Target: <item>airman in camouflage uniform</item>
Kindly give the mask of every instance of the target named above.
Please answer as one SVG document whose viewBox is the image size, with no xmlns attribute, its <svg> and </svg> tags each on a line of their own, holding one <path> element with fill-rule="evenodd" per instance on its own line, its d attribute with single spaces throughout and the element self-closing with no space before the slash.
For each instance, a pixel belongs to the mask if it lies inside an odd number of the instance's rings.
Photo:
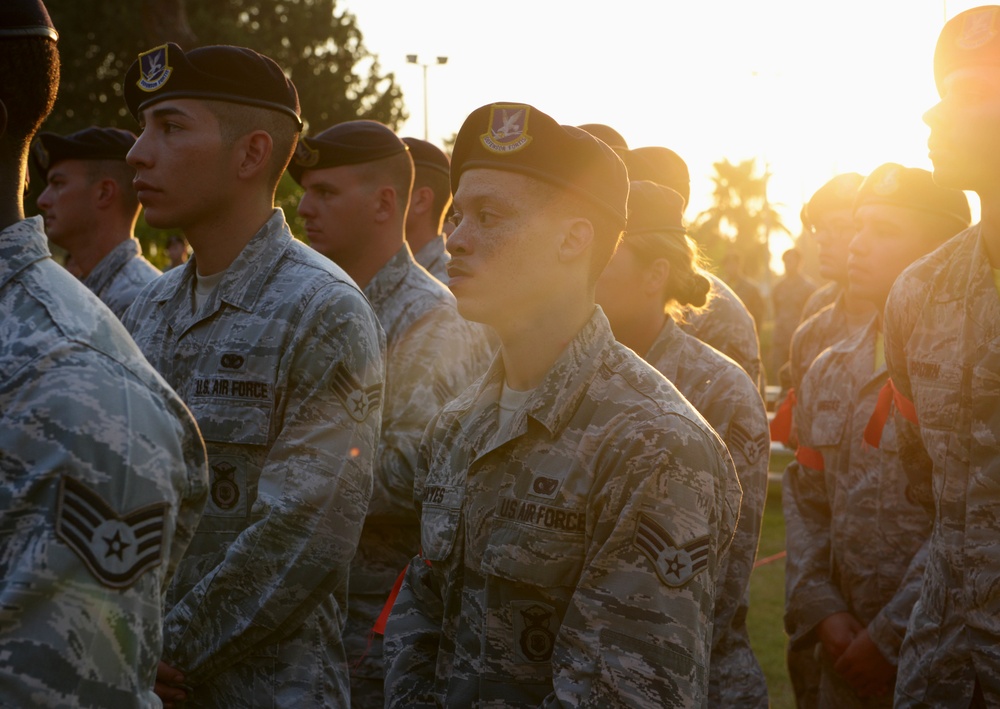
<svg viewBox="0 0 1000 709">
<path fill-rule="evenodd" d="M 426 141 L 406 136 L 403 141 L 408 147 L 414 163 L 414 182 L 406 218 L 405 236 L 417 263 L 446 285 L 448 278 L 446 266 L 448 259 L 443 231 L 444 220 L 452 201 L 449 180 L 450 163 L 446 154 L 436 146 Z"/>
<path fill-rule="evenodd" d="M 671 316 L 679 307 L 703 307 L 710 284 L 696 267 L 695 247 L 688 238 L 682 222 L 683 199 L 674 191 L 647 181 L 630 183 L 628 231 L 620 247 L 597 283 L 597 300 L 608 317 L 617 340 L 639 353 L 680 390 L 725 442 L 733 459 L 743 492 L 739 519 L 733 542 L 721 566 L 714 618 L 714 632 L 710 671 L 709 706 L 768 707 L 766 680 L 751 647 L 745 623 L 749 604 L 749 581 L 757 551 L 766 496 L 769 450 L 768 424 L 764 404 L 754 383 L 734 361 L 679 328 Z"/>
<path fill-rule="evenodd" d="M 92 127 L 64 136 L 41 132 L 32 153 L 35 164 L 48 183 L 36 202 L 44 213 L 47 236 L 55 243 L 68 251 L 74 262 L 83 272 L 83 281 L 120 319 L 143 287 L 161 273 L 143 257 L 139 241 L 132 236 L 140 206 L 132 182 L 134 171 L 124 160 L 135 141 L 134 133 L 121 129 Z"/>
<path fill-rule="evenodd" d="M 112 313 L 50 257 L 40 217 L 18 220 L 20 189 L 12 188 L 2 210 L 8 222 L 0 230 L 0 705 L 12 707 L 159 707 L 152 688 L 162 644 L 163 593 L 191 539 L 207 496 L 207 471 L 204 445 L 189 410 L 149 365 Z M 0 139 L 5 157 L 0 164 L 0 183 L 9 187 L 22 184 L 31 135 L 54 101 L 59 63 L 55 32 L 42 4 L 36 0 L 13 0 L 5 5 L 0 25 L 0 102 L 16 107 Z"/>
<path fill-rule="evenodd" d="M 495 326 L 504 346 L 486 375 L 440 412 L 425 434 L 414 490 L 421 509 L 421 555 L 411 561 L 386 629 L 386 706 L 537 706 L 542 703 L 645 706 L 697 706 L 706 702 L 716 577 L 738 513 L 739 487 L 722 442 L 667 380 L 614 339 L 607 320 L 589 296 L 624 227 L 628 180 L 625 168 L 606 145 L 523 104 L 493 104 L 473 111 L 458 136 L 452 162 L 458 227 L 449 240 L 451 286 L 464 316 Z"/>
<path fill-rule="evenodd" d="M 892 399 L 881 349 L 880 318 L 866 327 L 822 352 L 806 373 L 796 409 L 799 465 L 786 471 L 783 494 L 788 544 L 786 626 L 794 648 L 812 648 L 819 640 L 824 648 L 819 703 L 823 707 L 892 706 L 892 685 L 904 632 L 921 586 L 932 521 L 909 493 L 893 425 L 883 426 Z M 850 295 L 881 308 L 896 277 L 906 266 L 969 223 L 969 207 L 963 192 L 936 187 L 929 172 L 889 163 L 874 170 L 859 189 L 854 215 L 859 229 L 851 245 Z"/>
<path fill-rule="evenodd" d="M 384 337 L 367 300 L 343 270 L 293 238 L 282 214 L 266 199 L 291 156 L 299 123 L 296 90 L 273 61 L 246 48 L 205 46 L 186 54 L 172 43 L 142 54 L 126 75 L 126 102 L 145 128 L 130 154 L 149 223 L 166 229 L 194 203 L 228 206 L 232 230 L 226 238 L 218 233 L 219 213 L 183 222 L 195 256 L 146 288 L 124 319 L 143 351 L 192 409 L 207 443 L 211 487 L 203 521 L 168 596 L 164 654 L 157 685 L 161 698 L 202 706 L 330 707 L 348 704 L 349 680 L 341 630 L 345 615 L 349 563 L 354 555 L 372 488 L 372 469 L 381 418 Z M 226 201 L 204 194 L 226 180 L 235 181 L 226 155 L 253 138 L 261 163 L 238 201 Z M 221 130 L 229 110 L 261 129 L 227 143 Z M 200 288 L 208 273 L 219 281 L 207 295 Z M 167 130 L 175 121 L 184 125 L 185 131 Z M 276 152 L 267 155 L 265 134 Z M 153 70 L 172 67 L 167 78 Z"/>
<path fill-rule="evenodd" d="M 355 707 L 383 707 L 382 637 L 371 633 L 398 575 L 419 548 L 420 536 L 413 500 L 413 482 L 420 439 L 432 416 L 488 368 L 490 352 L 478 329 L 458 315 L 455 300 L 447 288 L 415 263 L 402 233 L 414 167 L 407 145 L 383 124 L 364 120 L 341 123 L 310 138 L 303 138 L 289 172 L 306 189 L 299 206 L 314 248 L 344 267 L 363 289 L 386 334 L 386 384 L 383 402 L 382 431 L 374 468 L 374 490 L 358 549 L 351 567 L 344 641 L 351 667 L 351 704 Z M 364 208 L 380 194 L 387 194 L 381 218 L 376 219 Z M 351 195 L 351 202 L 343 205 L 325 197 L 326 193 Z M 363 175 L 364 195 L 352 191 L 356 180 Z"/>
<path fill-rule="evenodd" d="M 799 321 L 800 325 L 821 310 L 834 303 L 845 290 L 845 285 L 840 282 L 831 280 L 818 288 L 808 297 L 802 310 Z"/>
<path fill-rule="evenodd" d="M 736 361 L 757 385 L 760 391 L 764 390 L 765 380 L 756 325 L 750 312 L 740 299 L 722 279 L 710 273 L 704 272 L 712 285 L 707 307 L 687 310 L 679 321 L 680 328 Z M 647 180 L 671 189 L 681 195 L 686 207 L 690 194 L 690 180 L 688 167 L 682 158 L 669 148 L 650 146 L 619 151 L 628 169 L 630 179 L 637 181 Z"/>
<path fill-rule="evenodd" d="M 900 450 L 913 496 L 926 506 L 934 521 L 924 582 L 901 649 L 895 701 L 901 707 L 1000 706 L 1000 495 L 996 482 L 1000 477 L 1000 281 L 1000 233 L 996 232 L 1000 165 L 996 139 L 1000 116 L 996 108 L 1000 81 L 1000 6 L 969 9 L 950 20 L 942 30 L 935 52 L 935 78 L 941 100 L 923 116 L 930 127 L 929 147 L 936 183 L 979 193 L 983 220 L 908 268 L 895 284 L 886 307 L 885 344 L 887 365 L 895 388 L 896 421 Z"/>
</svg>

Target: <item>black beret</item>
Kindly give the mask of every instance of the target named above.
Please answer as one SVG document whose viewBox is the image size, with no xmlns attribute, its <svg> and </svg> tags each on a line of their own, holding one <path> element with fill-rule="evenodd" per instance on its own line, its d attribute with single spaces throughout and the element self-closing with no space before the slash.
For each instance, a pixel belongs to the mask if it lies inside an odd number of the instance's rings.
<svg viewBox="0 0 1000 709">
<path fill-rule="evenodd" d="M 815 226 L 817 221 L 823 214 L 832 211 L 853 209 L 858 191 L 864 179 L 862 175 L 855 173 L 843 173 L 832 178 L 816 191 L 804 207 L 804 213 L 803 221 Z"/>
<path fill-rule="evenodd" d="M 942 86 L 942 82 L 946 75 L 957 68 L 968 66 L 1000 66 L 1000 6 L 981 6 L 960 13 L 946 23 L 939 36 L 934 55 L 934 70 L 936 85 L 940 93 Z"/>
<path fill-rule="evenodd" d="M 296 88 L 272 59 L 251 49 L 225 45 L 204 46 L 186 53 L 176 44 L 168 43 L 140 54 L 127 71 L 124 82 L 124 96 L 128 109 L 137 121 L 142 110 L 155 103 L 170 98 L 191 98 L 222 101 L 259 107 L 282 112 L 294 118 L 301 130 L 302 125 Z"/>
<path fill-rule="evenodd" d="M 960 190 L 941 187 L 934 182 L 931 171 L 915 168 L 907 168 L 894 163 L 887 163 L 875 169 L 863 182 L 858 192 L 855 204 L 855 209 L 868 204 L 886 204 L 930 213 L 951 218 L 964 229 L 970 225 L 971 219 L 970 209 L 966 195 Z"/>
<path fill-rule="evenodd" d="M 0 39 L 35 36 L 48 38 L 54 41 L 58 40 L 58 35 L 52 23 L 46 8 L 41 0 L 4 0 L 0 5 Z"/>
<path fill-rule="evenodd" d="M 626 230 L 626 237 L 640 234 L 655 233 L 664 233 L 685 234 L 686 230 L 683 223 L 684 199 L 675 190 L 648 180 L 631 181 L 628 202 L 628 222 Z"/>
<path fill-rule="evenodd" d="M 43 178 L 47 176 L 48 170 L 59 161 L 68 159 L 85 160 L 125 160 L 127 154 L 136 141 L 136 136 L 130 131 L 113 128 L 90 127 L 65 136 L 47 132 L 40 133 L 32 153 L 33 160 Z"/>
<path fill-rule="evenodd" d="M 578 126 L 581 129 L 600 139 L 617 152 L 629 149 L 625 138 L 613 128 L 604 124 L 595 124 L 586 124 Z"/>
<path fill-rule="evenodd" d="M 370 120 L 356 120 L 338 124 L 325 130 L 313 137 L 301 137 L 288 168 L 289 173 L 297 183 L 301 184 L 302 175 L 306 170 L 319 169 L 361 164 L 393 156 L 407 151 L 407 146 L 390 128 L 378 122 Z"/>
<path fill-rule="evenodd" d="M 452 156 L 451 185 L 453 193 L 457 191 L 460 178 L 465 169 L 484 168 L 515 172 L 541 180 L 576 194 L 602 209 L 615 219 L 617 224 L 625 225 L 629 183 L 625 166 L 615 152 L 603 142 L 579 128 L 559 125 L 555 120 L 530 105 L 515 103 L 496 103 L 479 107 L 468 116 L 458 133 Z"/>
<path fill-rule="evenodd" d="M 450 172 L 450 162 L 447 155 L 439 148 L 430 142 L 411 137 L 403 137 L 403 141 L 409 149 L 415 166 L 439 171 L 447 176 Z"/>
<path fill-rule="evenodd" d="M 686 205 L 690 196 L 690 177 L 687 164 L 676 152 L 664 147 L 650 146 L 628 150 L 621 154 L 628 170 L 630 180 L 648 180 L 672 189 L 681 195 Z"/>
</svg>

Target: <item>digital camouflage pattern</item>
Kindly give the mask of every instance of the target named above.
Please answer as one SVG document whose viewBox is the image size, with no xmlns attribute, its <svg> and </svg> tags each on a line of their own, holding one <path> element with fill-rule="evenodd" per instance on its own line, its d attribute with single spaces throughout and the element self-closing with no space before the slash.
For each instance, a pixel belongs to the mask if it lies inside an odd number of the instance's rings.
<svg viewBox="0 0 1000 709">
<path fill-rule="evenodd" d="M 82 282 L 105 303 L 120 320 L 125 312 L 145 285 L 159 276 L 161 272 L 143 257 L 140 245 L 137 239 L 131 238 L 119 244 L 101 260 Z"/>
<path fill-rule="evenodd" d="M 447 271 L 447 265 L 449 258 L 446 249 L 445 239 L 443 234 L 438 235 L 413 254 L 414 260 L 432 275 L 444 284 L 448 284 L 449 278 Z"/>
<path fill-rule="evenodd" d="M 497 357 L 486 375 L 445 408 L 427 429 L 414 494 L 421 502 L 421 556 L 412 560 L 386 630 L 386 706 L 446 706 L 514 707 L 553 704 L 608 706 L 702 706 L 706 703 L 716 581 L 720 558 L 733 534 L 740 503 L 739 486 L 723 444 L 702 418 L 664 378 L 630 350 L 615 342 L 606 318 L 599 308 L 505 428 L 498 429 L 498 401 L 504 374 L 502 357 Z"/>
<path fill-rule="evenodd" d="M 868 326 L 824 351 L 813 363 L 802 382 L 796 413 L 799 447 L 821 454 L 820 460 L 804 460 L 786 472 L 783 482 L 783 502 L 788 550 L 786 572 L 786 629 L 794 649 L 812 649 L 818 640 L 815 631 L 820 622 L 832 614 L 848 611 L 863 625 L 885 659 L 897 665 L 900 645 L 922 581 L 931 521 L 922 508 L 907 497 L 907 482 L 897 450 L 895 427 L 891 420 L 886 423 L 878 449 L 864 442 L 864 434 L 888 375 L 884 366 L 874 371 L 877 325 L 873 320 Z M 860 700 L 825 662 L 821 682 L 820 705 L 825 707 L 868 706 L 876 702 Z M 878 703 L 892 706 L 891 694 Z"/>
<path fill-rule="evenodd" d="M 346 274 L 333 263 L 292 238 L 281 211 L 277 210 L 237 257 L 210 298 L 196 312 L 193 299 L 196 258 L 165 274 L 139 296 L 124 320 L 148 358 L 193 410 L 206 443 L 210 470 L 210 493 L 201 524 L 168 595 L 164 648 L 164 661 L 182 671 L 192 689 L 187 706 L 272 706 L 319 707 L 347 705 L 349 680 L 341 632 L 346 612 L 348 569 L 356 548 L 372 488 L 372 469 L 381 419 L 384 337 L 368 302 Z"/>
<path fill-rule="evenodd" d="M 208 493 L 205 448 L 190 412 L 144 359 L 116 317 L 49 255 L 40 216 L 17 223 L 0 232 L 0 705 L 14 707 L 159 707 L 152 686 L 162 647 L 163 595 L 193 535 Z"/>
<path fill-rule="evenodd" d="M 348 616 L 343 638 L 351 668 L 352 706 L 383 706 L 383 671 L 381 637 L 371 631 L 385 604 L 395 580 L 419 549 L 420 535 L 413 499 L 413 482 L 421 436 L 433 416 L 488 369 L 490 353 L 480 329 L 459 316 L 455 300 L 448 289 L 417 266 L 405 244 L 363 289 L 386 334 L 386 380 L 381 435 L 374 465 L 374 489 L 357 553 L 351 565 L 348 601 Z"/>
<path fill-rule="evenodd" d="M 759 389 L 763 386 L 763 374 L 758 336 L 753 318 L 748 310 L 728 285 L 715 275 L 705 272 L 705 276 L 711 281 L 710 299 L 705 309 L 700 311 L 686 310 L 681 328 L 737 362 L 757 385 Z"/>
<path fill-rule="evenodd" d="M 888 371 L 899 393 L 914 405 L 918 426 L 899 413 L 896 418 L 900 453 L 913 497 L 926 506 L 934 521 L 924 582 L 901 649 L 896 694 L 897 706 L 968 706 L 978 682 L 987 707 L 1000 705 L 1000 489 L 995 481 L 1000 480 L 1000 302 L 978 224 L 910 266 L 895 283 L 886 306 L 885 346 Z"/>
<path fill-rule="evenodd" d="M 672 319 L 668 318 L 645 359 L 678 388 L 681 393 L 704 417 L 725 443 L 733 460 L 743 494 L 736 530 L 728 552 L 720 564 L 714 620 L 708 704 L 714 707 L 768 707 L 769 703 L 765 677 L 751 647 L 746 625 L 749 602 L 749 582 L 757 552 L 766 497 L 770 444 L 766 409 L 754 382 L 734 361 L 677 327 Z"/>
<path fill-rule="evenodd" d="M 803 323 L 821 310 L 836 302 L 837 300 L 844 291 L 844 285 L 835 281 L 829 281 L 825 285 L 821 286 L 812 293 L 805 302 L 800 317 L 800 324 Z"/>
</svg>

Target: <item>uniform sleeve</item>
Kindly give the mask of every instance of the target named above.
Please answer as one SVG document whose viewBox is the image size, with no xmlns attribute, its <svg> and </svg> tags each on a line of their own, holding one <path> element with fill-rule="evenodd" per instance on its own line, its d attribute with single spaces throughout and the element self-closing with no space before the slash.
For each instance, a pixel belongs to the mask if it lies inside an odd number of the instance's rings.
<svg viewBox="0 0 1000 709">
<path fill-rule="evenodd" d="M 812 418 L 815 394 L 813 388 L 815 370 L 811 370 L 802 383 L 795 418 L 799 441 L 796 459 L 786 468 L 783 478 L 783 508 L 785 520 L 787 549 L 785 626 L 794 650 L 815 642 L 814 630 L 821 621 L 832 614 L 847 610 L 847 605 L 833 581 L 830 565 L 831 547 L 831 510 L 827 491 L 825 465 L 821 454 L 812 439 Z"/>
<path fill-rule="evenodd" d="M 912 404 L 913 394 L 910 382 L 906 352 L 906 345 L 914 325 L 913 321 L 920 307 L 917 295 L 925 292 L 921 284 L 914 281 L 905 272 L 894 284 L 885 308 L 884 319 L 884 346 L 887 369 L 897 396 Z M 935 514 L 932 487 L 932 463 L 923 443 L 918 425 L 902 414 L 899 405 L 893 407 L 900 460 L 907 478 L 909 495 L 930 514 Z"/>
<path fill-rule="evenodd" d="M 929 549 L 930 539 L 928 538 L 913 556 L 897 591 L 892 598 L 879 612 L 867 626 L 869 635 L 883 656 L 894 665 L 898 663 L 900 649 L 912 611 L 920 595 Z"/>
<path fill-rule="evenodd" d="M 443 600 L 438 575 L 441 571 L 423 558 L 422 553 L 415 556 L 407 567 L 402 585 L 393 605 L 386 625 L 383 649 L 385 672 L 384 694 L 386 707 L 437 707 L 433 694 L 435 683 L 436 664 L 443 623 Z M 435 424 L 433 419 L 418 451 L 413 494 L 418 508 L 423 492 Z"/>
<path fill-rule="evenodd" d="M 258 484 L 258 496 L 251 512 L 256 520 L 235 538 L 222 561 L 174 606 L 166 618 L 164 659 L 185 673 L 192 687 L 248 656 L 256 648 L 276 641 L 299 626 L 333 590 L 346 586 L 349 564 L 355 552 L 371 492 L 372 467 L 381 419 L 384 337 L 368 303 L 356 290 L 341 287 L 318 290 L 307 305 L 280 367 L 281 406 L 276 416 L 276 436 L 265 458 Z"/>
<path fill-rule="evenodd" d="M 599 452 L 602 475 L 594 489 L 599 491 L 591 507 L 595 515 L 583 571 L 570 599 L 551 656 L 554 693 L 544 702 L 544 706 L 701 706 L 707 701 L 709 661 L 719 559 L 733 532 L 738 512 L 730 509 L 732 486 L 739 486 L 724 448 L 685 418 L 654 419 L 656 430 L 609 431 L 608 440 L 621 442 L 614 449 Z"/>
<path fill-rule="evenodd" d="M 397 522 L 400 514 L 409 515 L 413 513 L 413 485 L 416 454 L 428 421 L 447 403 L 453 399 L 485 371 L 489 363 L 485 340 L 450 306 L 442 304 L 432 310 L 411 326 L 401 341 L 394 344 L 389 352 L 382 433 L 376 461 L 373 493 L 368 515 L 369 520 L 378 522 L 381 517 Z"/>
</svg>

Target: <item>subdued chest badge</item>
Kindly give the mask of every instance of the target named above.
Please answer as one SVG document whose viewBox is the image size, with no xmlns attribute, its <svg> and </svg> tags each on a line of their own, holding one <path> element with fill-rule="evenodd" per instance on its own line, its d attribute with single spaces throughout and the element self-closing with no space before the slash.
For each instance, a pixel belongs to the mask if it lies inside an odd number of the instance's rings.
<svg viewBox="0 0 1000 709">
<path fill-rule="evenodd" d="M 368 416 L 373 408 L 379 406 L 381 399 L 381 385 L 375 384 L 364 388 L 357 377 L 341 362 L 337 365 L 332 378 L 332 387 L 334 392 L 341 401 L 349 415 L 357 422 L 363 422 Z"/>
<path fill-rule="evenodd" d="M 66 543 L 83 562 L 91 573 L 103 586 L 123 590 L 134 584 L 144 572 L 160 564 L 164 521 L 169 504 L 164 502 L 145 506 L 119 516 L 101 496 L 85 484 L 64 475 L 61 479 L 57 509 L 56 532 L 59 539 Z"/>
<path fill-rule="evenodd" d="M 507 105 L 498 104 L 491 107 L 489 132 L 480 135 L 482 144 L 486 149 L 496 153 L 505 154 L 517 151 L 528 145 L 532 141 L 532 137 L 527 133 L 530 107 L 522 104 Z"/>
<path fill-rule="evenodd" d="M 236 370 L 241 369 L 245 362 L 244 356 L 236 353 L 224 353 L 220 359 L 220 364 L 222 368 Z"/>
<path fill-rule="evenodd" d="M 211 485 L 211 497 L 216 506 L 222 510 L 229 510 L 235 507 L 240 498 L 240 489 L 235 479 L 236 467 L 228 462 L 224 461 L 211 466 L 214 475 L 214 479 Z"/>
<path fill-rule="evenodd" d="M 172 69 L 169 65 L 168 52 L 168 45 L 164 44 L 139 55 L 140 69 L 140 78 L 136 83 L 139 88 L 147 92 L 156 91 L 166 83 L 172 73 Z"/>
<path fill-rule="evenodd" d="M 647 514 L 640 513 L 633 542 L 636 547 L 645 554 L 652 563 L 660 579 L 669 587 L 678 588 L 683 586 L 708 566 L 709 539 L 707 535 L 696 539 L 683 546 L 677 545 L 667 531 Z"/>
<path fill-rule="evenodd" d="M 554 609 L 547 605 L 534 602 L 517 601 L 512 603 L 511 611 L 516 643 L 516 653 L 520 660 L 534 663 L 550 661 L 554 648 L 555 636 L 550 627 L 555 614 Z"/>
<path fill-rule="evenodd" d="M 561 483 L 559 479 L 543 476 L 536 476 L 532 482 L 531 490 L 532 494 L 543 497 L 550 498 L 554 497 Z"/>
</svg>

